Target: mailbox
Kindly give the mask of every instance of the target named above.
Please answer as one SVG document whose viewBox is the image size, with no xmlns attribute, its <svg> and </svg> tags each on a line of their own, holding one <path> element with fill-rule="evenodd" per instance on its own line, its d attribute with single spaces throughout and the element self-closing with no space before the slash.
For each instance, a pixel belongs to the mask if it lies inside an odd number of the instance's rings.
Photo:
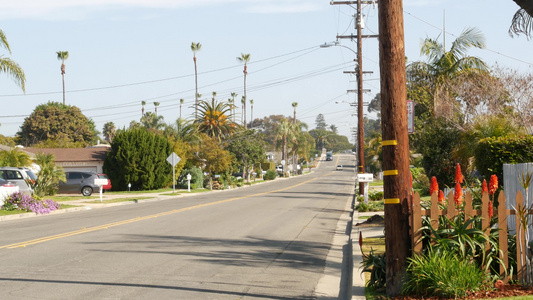
<svg viewBox="0 0 533 300">
<path fill-rule="evenodd" d="M 108 184 L 108 179 L 96 179 L 95 178 L 94 183 L 100 187 L 101 187 Z"/>
<path fill-rule="evenodd" d="M 373 182 L 373 174 L 371 173 L 360 173 L 362 174 L 358 174 L 358 182 Z"/>
</svg>

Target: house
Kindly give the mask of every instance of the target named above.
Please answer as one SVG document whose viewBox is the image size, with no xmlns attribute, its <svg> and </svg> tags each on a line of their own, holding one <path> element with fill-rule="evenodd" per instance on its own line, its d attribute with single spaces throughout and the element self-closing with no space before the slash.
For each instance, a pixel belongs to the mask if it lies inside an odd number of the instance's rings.
<svg viewBox="0 0 533 300">
<path fill-rule="evenodd" d="M 40 152 L 47 154 L 53 154 L 57 165 L 62 167 L 66 173 L 66 171 L 89 171 L 99 173 L 103 173 L 103 164 L 110 147 L 98 146 L 100 147 L 78 148 L 25 148 L 25 152 L 30 152 L 36 154 Z"/>
</svg>

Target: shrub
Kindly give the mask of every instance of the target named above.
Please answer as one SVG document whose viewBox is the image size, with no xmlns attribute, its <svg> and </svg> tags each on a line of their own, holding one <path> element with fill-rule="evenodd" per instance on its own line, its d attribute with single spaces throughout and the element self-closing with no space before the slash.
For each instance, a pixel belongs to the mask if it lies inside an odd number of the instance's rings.
<svg viewBox="0 0 533 300">
<path fill-rule="evenodd" d="M 191 185 L 191 189 L 196 189 L 205 187 L 204 186 L 204 177 L 203 173 L 201 169 L 197 167 L 193 167 L 188 169 L 183 169 L 180 175 L 177 180 L 178 187 L 181 188 L 186 189 L 188 188 L 187 175 L 187 174 L 191 174 L 191 179 L 190 183 Z"/>
<path fill-rule="evenodd" d="M 369 191 L 369 192 L 368 196 L 370 200 L 375 201 L 383 200 L 384 198 L 384 193 L 381 191 Z"/>
<path fill-rule="evenodd" d="M 14 210 L 18 210 L 30 212 L 34 212 L 38 214 L 46 214 L 51 212 L 60 208 L 60 205 L 56 202 L 52 200 L 37 200 L 28 195 L 18 192 L 13 194 L 6 199 L 2 209 L 10 211 Z"/>
<path fill-rule="evenodd" d="M 359 212 L 368 212 L 369 210 L 369 205 L 364 202 L 360 202 L 360 203 L 356 205 L 355 209 Z"/>
<path fill-rule="evenodd" d="M 372 248 L 369 254 L 363 254 L 363 258 L 362 265 L 363 269 L 362 272 L 370 273 L 370 278 L 366 285 L 368 287 L 378 290 L 385 288 L 386 280 L 386 259 L 385 254 L 375 254 Z"/>
<path fill-rule="evenodd" d="M 524 163 L 533 161 L 533 136 L 525 136 L 521 137 L 504 137 L 486 138 L 479 141 L 475 150 L 475 164 L 482 177 L 489 178 L 492 174 L 496 174 L 498 176 L 499 182 L 503 182 L 503 164 L 509 164 Z"/>
<path fill-rule="evenodd" d="M 273 169 L 269 169 L 264 176 L 264 179 L 267 180 L 274 180 L 277 176 L 277 172 L 274 170 Z"/>
<path fill-rule="evenodd" d="M 164 137 L 156 133 L 147 130 L 143 128 L 136 129 L 119 130 L 113 140 L 110 151 L 108 152 L 104 162 L 103 170 L 108 176 L 112 183 L 112 189 L 125 191 L 128 190 L 128 185 L 130 182 L 133 190 L 149 190 L 162 188 L 172 183 L 172 167 L 166 160 L 173 150 L 168 140 Z"/>
<path fill-rule="evenodd" d="M 426 255 L 417 255 L 408 259 L 409 263 L 407 270 L 409 274 L 409 278 L 403 286 L 403 294 L 409 294 L 414 293 L 420 295 L 458 298 L 466 296 L 468 292 L 473 292 L 481 290 L 486 287 L 489 281 L 488 275 L 472 261 L 468 260 L 460 259 L 452 252 L 444 250 L 439 251 L 430 249 Z"/>
</svg>

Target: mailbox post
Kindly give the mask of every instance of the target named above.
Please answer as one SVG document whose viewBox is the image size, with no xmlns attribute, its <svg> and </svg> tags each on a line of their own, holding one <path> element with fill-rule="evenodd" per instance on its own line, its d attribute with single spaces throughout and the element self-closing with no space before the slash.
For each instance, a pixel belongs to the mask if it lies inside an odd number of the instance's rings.
<svg viewBox="0 0 533 300">
<path fill-rule="evenodd" d="M 368 203 L 368 198 L 369 182 L 373 182 L 373 174 L 371 173 L 361 173 L 357 175 L 358 181 L 358 183 L 364 183 L 364 201 L 367 205 Z"/>
<path fill-rule="evenodd" d="M 186 177 L 188 184 L 188 192 L 190 192 L 190 182 L 192 178 L 192 177 L 189 172 Z"/>
<path fill-rule="evenodd" d="M 108 184 L 108 179 L 101 179 L 97 178 L 96 180 L 95 178 L 95 184 L 99 186 L 100 202 L 104 201 L 103 200 L 103 186 L 107 184 Z"/>
</svg>

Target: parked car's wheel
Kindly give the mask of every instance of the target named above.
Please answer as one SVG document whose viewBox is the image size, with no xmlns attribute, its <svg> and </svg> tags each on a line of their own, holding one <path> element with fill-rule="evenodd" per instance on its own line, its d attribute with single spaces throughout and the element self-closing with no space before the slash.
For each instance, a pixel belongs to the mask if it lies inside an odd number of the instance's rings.
<svg viewBox="0 0 533 300">
<path fill-rule="evenodd" d="M 86 186 L 82 188 L 81 192 L 83 196 L 91 196 L 91 195 L 93 191 L 93 190 L 90 186 Z"/>
</svg>

